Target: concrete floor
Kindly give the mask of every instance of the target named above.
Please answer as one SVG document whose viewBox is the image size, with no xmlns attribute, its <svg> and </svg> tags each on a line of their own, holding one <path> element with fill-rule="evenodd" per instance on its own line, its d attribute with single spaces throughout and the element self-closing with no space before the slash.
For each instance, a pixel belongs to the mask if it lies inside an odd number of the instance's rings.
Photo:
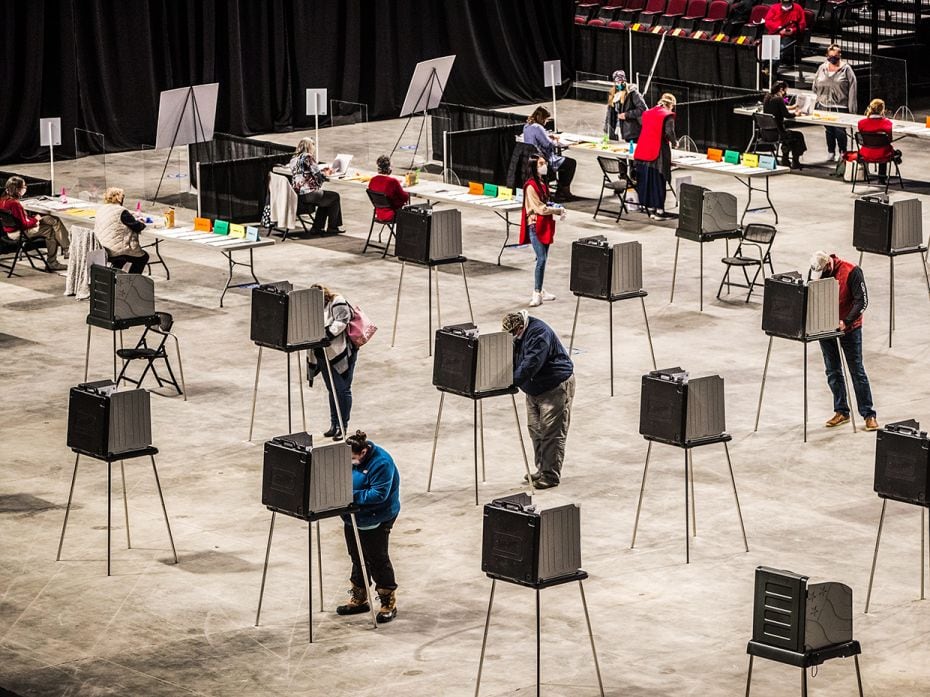
<svg viewBox="0 0 930 697">
<path fill-rule="evenodd" d="M 359 358 L 352 423 L 393 454 L 402 473 L 402 510 L 391 543 L 399 584 L 397 621 L 373 631 L 362 616 L 346 619 L 333 614 L 347 584 L 347 559 L 338 522 L 323 522 L 324 612 L 315 611 L 315 644 L 307 645 L 307 528 L 279 516 L 260 628 L 253 625 L 270 513 L 260 504 L 262 441 L 286 430 L 283 358 L 267 354 L 254 442 L 246 442 L 256 348 L 249 341 L 249 292 L 231 291 L 222 310 L 217 305 L 226 263 L 216 251 L 173 242 L 164 246 L 173 278 L 157 283 L 158 308 L 175 314 L 190 399 L 152 396 L 154 443 L 181 564 L 173 565 L 151 473 L 142 461 L 127 462 L 126 473 L 134 548 L 127 551 L 115 484 L 112 578 L 105 577 L 105 472 L 102 464 L 83 459 L 61 563 L 54 558 L 74 459 L 65 445 L 68 388 L 81 381 L 87 305 L 62 295 L 64 278 L 23 270 L 21 277 L 0 281 L 3 393 L 7 416 L 0 427 L 4 456 L 0 488 L 0 685 L 23 695 L 470 695 L 474 687 L 490 582 L 480 571 L 481 510 L 472 504 L 471 405 L 464 399 L 447 399 L 432 494 L 424 492 L 439 395 L 432 386 L 427 346 L 425 272 L 412 267 L 407 274 L 396 347 L 389 347 L 399 264 L 360 253 L 371 210 L 362 190 L 342 188 L 348 235 L 279 244 L 256 252 L 260 279 L 328 283 L 365 308 L 381 329 Z M 583 568 L 607 695 L 737 695 L 744 690 L 755 566 L 769 565 L 852 586 L 866 695 L 926 695 L 930 603 L 920 601 L 920 522 L 917 508 L 890 503 L 870 614 L 862 612 L 881 502 L 872 491 L 874 434 L 821 428 L 832 407 L 816 346 L 810 357 L 810 438 L 801 440 L 801 346 L 779 340 L 774 347 L 760 430 L 752 430 L 767 339 L 760 329 L 761 300 L 714 300 L 723 248 L 706 250 L 705 309 L 698 313 L 697 247 L 682 245 L 676 303 L 668 304 L 675 222 L 654 225 L 637 213 L 616 224 L 573 205 L 551 251 L 545 286 L 560 298 L 533 311 L 568 339 L 574 306 L 568 286 L 571 241 L 592 234 L 643 242 L 647 306 L 659 365 L 724 376 L 733 462 L 751 551 L 744 554 L 722 447 L 695 451 L 697 526 L 690 565 L 684 564 L 681 452 L 655 446 L 636 548 L 628 548 L 647 443 L 638 435 L 640 376 L 651 368 L 640 308 L 616 306 L 616 397 L 609 398 L 606 305 L 582 302 L 575 357 L 578 384 L 562 486 L 535 496 L 542 505 L 574 502 L 582 506 Z M 896 277 L 898 320 L 893 349 L 887 348 L 888 268 L 883 259 L 868 256 L 864 266 L 872 297 L 865 324 L 865 357 L 881 422 L 915 417 L 930 426 L 928 299 L 916 256 L 899 260 Z M 853 198 L 846 183 L 791 174 L 771 182 L 781 218 L 773 254 L 776 270 L 804 269 L 811 251 L 822 248 L 856 261 L 851 245 Z M 467 210 L 463 215 L 469 283 L 479 325 L 495 330 L 504 312 L 525 306 L 532 289 L 533 255 L 529 247 L 505 251 L 502 267 L 495 264 L 503 228 L 492 214 Z M 544 695 L 598 694 L 578 592 L 567 586 L 542 593 Z M 482 686 L 483 695 L 534 694 L 533 593 L 499 583 Z M 479 488 L 482 501 L 519 491 L 522 467 L 510 403 L 502 397 L 486 403 L 487 482 Z M 402 121 L 326 130 L 322 155 L 364 149 L 368 162 L 395 141 Z M 753 695 L 799 694 L 799 670 L 757 660 Z M 842 659 L 823 666 L 811 684 L 812 695 L 855 695 L 853 663 Z M 441 273 L 444 323 L 468 320 L 460 278 Z M 565 130 L 600 123 L 599 106 L 568 100 L 558 106 Z M 318 433 L 326 428 L 325 390 L 318 382 L 308 394 L 308 430 Z M 907 175 L 928 172 L 927 144 L 901 140 Z M 108 175 L 131 190 L 145 188 L 131 157 L 123 155 Z M 95 333 L 91 376 L 110 375 L 109 336 Z M 600 176 L 593 161 L 580 161 L 578 193 L 596 197 Z M 725 177 L 702 174 L 695 182 L 744 197 L 740 185 Z M 807 129 L 810 162 L 825 157 L 820 129 Z M 82 163 L 64 162 L 57 171 L 72 177 Z M 296 143 L 297 133 L 267 138 Z M 8 168 L 42 174 L 37 165 Z M 746 219 L 770 222 L 761 212 Z"/>
</svg>

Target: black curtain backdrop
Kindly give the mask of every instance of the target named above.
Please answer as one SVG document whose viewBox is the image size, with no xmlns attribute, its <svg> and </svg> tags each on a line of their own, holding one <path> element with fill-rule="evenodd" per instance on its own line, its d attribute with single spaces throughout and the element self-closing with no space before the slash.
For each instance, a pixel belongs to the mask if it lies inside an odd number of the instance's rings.
<svg viewBox="0 0 930 697">
<path fill-rule="evenodd" d="M 370 119 L 396 117 L 417 61 L 453 54 L 457 56 L 444 96 L 447 101 L 485 107 L 545 100 L 549 93 L 543 86 L 542 61 L 561 58 L 566 85 L 573 74 L 573 0 L 211 0 L 31 0 L 4 5 L 2 56 L 4 96 L 0 110 L 0 163 L 45 159 L 46 153 L 39 147 L 38 118 L 62 117 L 62 156 L 74 153 L 73 129 L 77 127 L 104 133 L 108 152 L 154 144 L 160 91 L 208 82 L 220 82 L 216 130 L 241 135 L 309 127 L 313 119 L 304 115 L 306 87 L 327 87 L 331 98 L 368 104 Z"/>
</svg>

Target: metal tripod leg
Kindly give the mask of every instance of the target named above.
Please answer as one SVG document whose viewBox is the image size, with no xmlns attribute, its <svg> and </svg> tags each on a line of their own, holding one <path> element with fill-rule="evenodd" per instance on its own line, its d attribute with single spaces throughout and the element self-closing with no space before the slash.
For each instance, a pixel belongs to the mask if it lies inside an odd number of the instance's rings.
<svg viewBox="0 0 930 697">
<path fill-rule="evenodd" d="M 318 520 L 316 525 L 317 547 L 318 576 L 320 595 L 320 611 L 324 612 L 323 587 L 322 554 L 321 541 L 320 522 Z"/>
<path fill-rule="evenodd" d="M 734 497 L 743 538 L 745 551 L 749 553 L 748 543 L 739 501 L 731 459 L 729 453 L 727 441 L 723 443 L 725 449 Z"/>
<path fill-rule="evenodd" d="M 528 485 L 532 491 L 532 483 L 531 472 L 526 452 L 525 443 L 522 431 L 522 427 L 520 422 L 518 409 L 516 403 L 515 395 L 511 393 L 512 400 L 512 404 L 514 412 L 516 425 L 521 447 L 521 452 L 524 461 Z"/>
<path fill-rule="evenodd" d="M 648 441 L 647 451 L 642 481 L 636 511 L 633 534 L 630 549 L 634 548 L 643 498 L 649 461 L 651 453 L 652 441 Z"/>
<path fill-rule="evenodd" d="M 443 407 L 445 392 L 440 392 L 440 401 L 437 416 L 436 425 L 434 431 L 434 437 L 428 479 L 427 492 L 431 492 L 431 484 L 434 466 L 439 433 L 441 416 Z"/>
<path fill-rule="evenodd" d="M 254 385 L 253 390 L 253 398 L 252 402 L 250 423 L 248 441 L 252 440 L 255 413 L 261 363 L 263 347 L 259 346 Z"/>
<path fill-rule="evenodd" d="M 569 356 L 572 352 L 574 339 L 576 328 L 579 309 L 581 296 L 576 296 L 576 304 L 572 326 L 571 337 L 570 336 Z"/>
<path fill-rule="evenodd" d="M 299 389 L 302 418 L 302 428 L 305 433 L 307 431 L 306 414 L 305 408 L 304 389 L 303 371 L 300 351 L 297 351 L 297 366 Z"/>
<path fill-rule="evenodd" d="M 855 664 L 857 682 L 859 697 L 863 697 L 863 687 L 861 678 L 861 674 L 859 664 L 858 655 L 854 655 L 854 666 Z"/>
<path fill-rule="evenodd" d="M 579 587 L 590 641 L 599 687 L 601 697 L 604 697 L 604 690 L 596 651 L 595 642 L 592 629 L 582 581 L 579 578 Z"/>
<path fill-rule="evenodd" d="M 653 367 L 654 370 L 657 370 L 657 365 L 655 357 L 651 332 L 649 325 L 647 312 L 645 307 L 644 298 L 640 296 L 641 303 L 647 335 Z"/>
<path fill-rule="evenodd" d="M 333 400 L 337 414 L 338 422 L 340 426 L 339 440 L 344 441 L 347 436 L 347 422 L 343 417 L 339 401 L 334 393 Z M 329 361 L 325 359 L 325 354 L 323 363 L 325 364 L 329 379 L 329 384 L 333 387 L 335 384 L 333 378 L 332 370 Z"/>
<path fill-rule="evenodd" d="M 609 346 L 610 358 L 609 362 L 610 368 L 610 394 L 612 398 L 614 395 L 614 361 L 613 338 L 613 303 L 608 301 L 609 313 Z"/>
<path fill-rule="evenodd" d="M 770 336 L 767 349 L 758 403 L 757 412 L 754 429 L 754 433 L 758 431 L 759 422 L 764 391 L 767 373 L 774 336 Z"/>
<path fill-rule="evenodd" d="M 56 561 L 60 561 L 63 542 L 68 521 L 76 478 L 80 454 L 76 454 L 72 478 L 70 487 L 68 500 L 59 543 L 58 550 L 56 557 Z"/>
<path fill-rule="evenodd" d="M 699 243 L 699 311 L 703 312 L 703 260 L 704 256 L 703 249 L 703 243 Z"/>
<path fill-rule="evenodd" d="M 745 697 L 750 697 L 751 680 L 752 676 L 753 657 L 754 656 L 750 655 L 749 660 L 749 667 L 747 677 Z"/>
<path fill-rule="evenodd" d="M 117 360 L 116 349 L 117 351 L 116 342 L 116 332 L 112 330 L 113 357 L 113 381 L 116 382 L 118 373 L 117 368 Z"/>
<path fill-rule="evenodd" d="M 808 344 L 805 340 L 803 343 L 803 442 L 807 443 L 808 406 Z"/>
<path fill-rule="evenodd" d="M 112 463 L 108 461 L 107 466 L 108 471 L 107 474 L 107 576 L 109 577 L 111 573 L 111 515 L 112 483 Z"/>
<path fill-rule="evenodd" d="M 84 382 L 87 382 L 89 371 L 89 354 L 91 339 L 91 333 L 92 325 L 88 324 L 86 347 L 85 357 L 85 361 Z"/>
<path fill-rule="evenodd" d="M 921 548 L 920 552 L 921 568 L 920 576 L 921 580 L 921 588 L 920 599 L 925 600 L 925 557 L 926 529 L 925 525 L 926 519 L 926 509 L 921 506 Z"/>
<path fill-rule="evenodd" d="M 690 522 L 689 511 L 689 450 L 685 448 L 685 510 L 686 532 L 685 538 L 686 544 L 686 564 L 690 563 L 690 535 L 689 526 Z"/>
<path fill-rule="evenodd" d="M 850 408 L 849 413 L 853 433 L 857 433 L 855 411 L 852 407 L 852 401 L 855 396 L 851 389 L 850 382 L 850 374 L 847 361 L 841 345 L 839 337 L 836 338 L 837 348 L 843 369 L 844 381 L 846 389 L 848 403 Z"/>
<path fill-rule="evenodd" d="M 479 425 L 481 454 L 481 471 L 482 477 L 481 479 L 482 483 L 486 483 L 486 470 L 485 449 L 483 413 L 483 402 L 479 400 L 475 400 L 479 402 L 478 406 L 479 408 Z"/>
<path fill-rule="evenodd" d="M 892 348 L 892 334 L 895 326 L 894 315 L 894 257 L 889 255 L 890 270 L 890 274 L 889 321 L 888 346 Z"/>
<path fill-rule="evenodd" d="M 479 695 L 482 671 L 489 628 L 496 584 L 496 579 L 492 579 L 492 583 L 489 600 L 481 648 L 477 678 L 476 680 L 475 697 Z"/>
<path fill-rule="evenodd" d="M 807 672 L 806 668 L 802 667 L 801 682 L 801 691 L 802 697 L 808 697 L 808 693 Z"/>
<path fill-rule="evenodd" d="M 475 492 L 475 505 L 477 506 L 479 502 L 478 485 L 478 451 L 479 447 L 478 442 L 478 406 L 479 400 L 475 399 L 473 401 L 473 448 L 474 470 Z"/>
<path fill-rule="evenodd" d="M 921 266 L 925 275 L 925 279 L 927 287 L 928 292 L 928 296 L 930 296 L 930 273 L 927 268 L 927 261 L 926 257 L 922 254 L 919 255 Z"/>
<path fill-rule="evenodd" d="M 156 485 L 160 500 L 172 550 L 175 565 L 179 563 L 177 554 L 171 530 L 167 512 L 156 466 L 154 457 L 152 454 L 150 457 L 153 469 Z"/>
<path fill-rule="evenodd" d="M 312 551 L 312 522 L 308 522 L 308 623 L 309 643 L 313 644 L 313 622 L 312 618 L 313 610 L 312 595 L 313 576 L 312 569 L 313 565 L 312 560 L 313 558 Z"/>
<path fill-rule="evenodd" d="M 536 696 L 540 697 L 541 693 L 541 613 L 540 590 L 536 587 L 535 592 L 536 618 Z"/>
<path fill-rule="evenodd" d="M 865 608 L 864 613 L 868 614 L 872 589 L 880 542 L 887 505 L 887 499 L 883 499 L 882 506 L 876 539 L 868 586 Z"/>
<path fill-rule="evenodd" d="M 440 297 L 439 282 L 440 270 L 437 266 L 435 275 L 436 287 L 436 294 L 437 316 L 437 326 L 440 327 L 442 326 L 441 314 L 441 302 Z M 430 332 L 430 341 L 432 341 L 432 332 Z"/>
<path fill-rule="evenodd" d="M 395 344 L 400 301 L 402 284 L 406 262 L 402 261 L 401 271 L 399 280 L 396 300 L 395 305 L 395 311 L 391 343 L 391 347 L 393 348 Z"/>
<path fill-rule="evenodd" d="M 673 266 L 673 276 L 672 280 L 670 298 L 669 303 L 673 303 L 674 300 L 675 284 L 677 272 L 677 265 L 679 250 L 680 242 L 680 238 L 676 238 L 676 243 L 674 259 Z"/>
<path fill-rule="evenodd" d="M 255 627 L 259 626 L 260 616 L 269 560 L 272 540 L 275 522 L 276 512 L 272 511 L 267 543 L 262 575 L 259 598 L 255 622 Z"/>
<path fill-rule="evenodd" d="M 126 527 L 127 549 L 131 549 L 130 526 L 128 510 L 125 476 L 124 462 L 120 460 L 120 464 L 122 487 L 122 492 Z"/>
<path fill-rule="evenodd" d="M 286 359 L 286 377 L 287 399 L 287 411 L 288 433 L 293 433 L 292 422 L 292 407 L 291 400 L 292 396 L 291 381 L 291 353 L 287 352 L 285 353 Z"/>
<path fill-rule="evenodd" d="M 693 538 L 697 536 L 696 525 L 696 507 L 694 489 L 693 452 L 689 449 L 686 450 L 688 467 L 690 479 L 690 489 L 691 511 L 692 533 Z"/>
<path fill-rule="evenodd" d="M 428 264 L 428 345 L 428 356 L 432 356 L 432 275 L 433 267 Z"/>
<path fill-rule="evenodd" d="M 377 630 L 377 622 L 374 607 L 374 603 L 371 601 L 372 595 L 370 591 L 371 587 L 371 582 L 368 575 L 368 569 L 364 557 L 356 520 L 355 513 L 351 513 L 350 517 L 360 562 L 361 568 L 366 585 L 366 592 L 369 598 L 369 606 L 373 628 Z"/>
<path fill-rule="evenodd" d="M 470 318 L 473 325 L 474 323 L 474 318 L 470 296 L 464 264 L 464 262 L 461 262 L 460 265 L 467 302 L 469 310 Z"/>
</svg>

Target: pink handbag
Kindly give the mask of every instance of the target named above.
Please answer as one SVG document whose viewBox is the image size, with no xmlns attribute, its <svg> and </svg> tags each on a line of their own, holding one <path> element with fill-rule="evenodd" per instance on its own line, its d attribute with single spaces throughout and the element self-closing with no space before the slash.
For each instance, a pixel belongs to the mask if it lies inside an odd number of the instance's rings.
<svg viewBox="0 0 930 697">
<path fill-rule="evenodd" d="M 378 328 L 358 306 L 352 306 L 352 318 L 348 324 L 346 331 L 355 348 L 359 348 L 367 343 L 376 332 Z"/>
</svg>

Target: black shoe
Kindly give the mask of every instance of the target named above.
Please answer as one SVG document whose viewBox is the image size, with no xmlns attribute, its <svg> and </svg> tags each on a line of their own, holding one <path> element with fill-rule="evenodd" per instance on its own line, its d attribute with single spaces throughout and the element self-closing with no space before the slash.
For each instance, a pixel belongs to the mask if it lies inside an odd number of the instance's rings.
<svg viewBox="0 0 930 697">
<path fill-rule="evenodd" d="M 331 438 L 335 436 L 338 432 L 338 428 L 334 426 L 335 427 L 332 427 L 327 431 L 323 433 L 323 437 Z"/>
<path fill-rule="evenodd" d="M 559 481 L 551 479 L 543 478 L 533 481 L 533 487 L 536 489 L 546 489 L 553 488 L 559 486 Z"/>
<path fill-rule="evenodd" d="M 339 441 L 344 440 L 344 436 L 342 431 L 340 430 L 336 430 L 330 437 L 335 441 Z"/>
<path fill-rule="evenodd" d="M 532 473 L 529 475 L 524 475 L 523 480 L 525 482 L 529 482 L 531 478 L 533 482 L 537 481 L 542 477 L 542 473 L 538 471 Z"/>
</svg>

